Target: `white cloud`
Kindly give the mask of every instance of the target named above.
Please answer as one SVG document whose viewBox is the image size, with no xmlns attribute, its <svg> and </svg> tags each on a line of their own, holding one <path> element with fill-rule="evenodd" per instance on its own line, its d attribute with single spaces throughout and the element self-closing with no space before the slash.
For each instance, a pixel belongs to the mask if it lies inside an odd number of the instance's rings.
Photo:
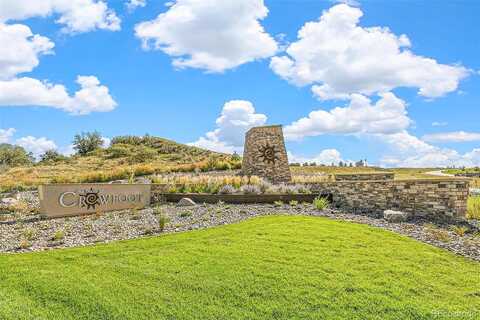
<svg viewBox="0 0 480 320">
<path fill-rule="evenodd" d="M 120 29 L 120 20 L 114 11 L 110 9 L 105 1 L 97 0 L 0 0 L 0 22 L 16 21 L 27 19 L 33 17 L 46 17 L 58 14 L 59 16 L 56 22 L 65 26 L 62 30 L 69 33 L 75 33 L 86 32 L 98 29 L 103 29 L 115 31 Z"/>
<path fill-rule="evenodd" d="M 311 112 L 308 117 L 302 118 L 285 127 L 285 135 L 288 140 L 299 140 L 307 136 L 316 136 L 324 134 L 376 134 L 381 133 L 385 134 L 399 132 L 407 128 L 411 122 L 407 115 L 405 102 L 397 97 L 392 93 L 382 93 L 379 100 L 374 104 L 367 97 L 357 94 L 351 95 L 351 101 L 347 107 L 339 107 L 335 108 L 330 111 L 318 110 Z"/>
<path fill-rule="evenodd" d="M 159 15 L 155 20 L 143 22 L 136 25 L 135 30 L 136 36 L 142 40 L 144 49 L 151 48 L 160 50 L 173 57 L 173 66 L 180 68 L 190 67 L 202 69 L 212 72 L 221 72 L 255 60 L 269 57 L 275 54 L 278 48 L 277 43 L 264 29 L 259 21 L 267 17 L 268 11 L 262 0 L 178 0 L 169 6 L 168 11 Z"/>
<path fill-rule="evenodd" d="M 447 126 L 448 124 L 448 122 L 434 122 L 433 121 L 432 126 L 437 127 Z"/>
<path fill-rule="evenodd" d="M 381 160 L 382 165 L 397 167 L 437 167 L 460 166 L 472 167 L 480 165 L 480 149 L 474 149 L 468 153 L 461 154 L 455 150 L 446 148 L 440 148 L 430 145 L 405 131 L 400 133 L 388 135 L 376 135 L 379 139 L 390 147 L 390 155 L 384 156 Z"/>
<path fill-rule="evenodd" d="M 129 0 L 126 4 L 128 10 L 131 12 L 137 8 L 140 7 L 145 7 L 147 3 L 146 0 Z"/>
<path fill-rule="evenodd" d="M 17 131 L 13 128 L 8 128 L 10 129 L 0 129 L 0 143 L 8 143 L 10 139 L 14 134 Z"/>
<path fill-rule="evenodd" d="M 93 112 L 105 112 L 113 110 L 117 104 L 110 95 L 107 87 L 100 84 L 97 78 L 93 76 L 77 76 L 77 82 L 82 88 L 70 97 L 66 89 L 63 85 L 53 84 L 26 77 L 4 81 L 0 81 L 0 106 L 39 106 L 50 107 L 60 109 L 76 115 L 84 115 Z"/>
<path fill-rule="evenodd" d="M 234 146 L 226 144 L 225 142 L 212 140 L 208 137 L 201 137 L 198 140 L 192 143 L 188 143 L 188 145 L 194 146 L 205 149 L 217 152 L 231 154 L 236 151 L 238 152 L 240 148 L 235 148 Z M 207 135 L 208 136 L 208 132 Z"/>
<path fill-rule="evenodd" d="M 63 85 L 55 84 L 28 77 L 18 77 L 18 74 L 32 71 L 39 63 L 39 56 L 52 53 L 54 45 L 48 38 L 33 34 L 28 26 L 19 24 L 8 25 L 0 23 L 0 43 L 8 43 L 8 46 L 0 46 L 0 106 L 45 106 L 64 110 L 73 114 L 86 114 L 96 111 L 102 112 L 114 110 L 116 103 L 110 95 L 107 87 L 100 84 L 99 80 L 93 76 L 77 76 L 77 82 L 82 88 L 70 97 Z"/>
<path fill-rule="evenodd" d="M 350 6 L 360 6 L 360 2 L 356 0 L 331 0 L 331 2 L 338 3 L 342 3 L 346 4 Z"/>
<path fill-rule="evenodd" d="M 430 98 L 438 97 L 456 90 L 460 80 L 468 76 L 470 71 L 459 65 L 451 65 L 441 64 L 433 59 L 416 55 L 410 50 L 411 44 L 409 38 L 405 35 L 396 36 L 387 27 L 375 27 L 363 28 L 357 24 L 364 13 L 359 9 L 343 4 L 339 4 L 323 12 L 319 21 L 306 23 L 298 33 L 299 40 L 291 44 L 286 51 L 286 55 L 273 57 L 270 64 L 273 71 L 283 78 L 297 85 L 313 85 L 312 90 L 319 99 L 348 99 L 351 93 L 360 93 L 366 95 L 388 91 L 398 87 L 409 87 L 418 88 L 420 95 Z"/>
<path fill-rule="evenodd" d="M 107 137 L 101 137 L 102 141 L 102 147 L 106 148 L 110 147 L 111 143 L 111 139 Z"/>
<path fill-rule="evenodd" d="M 56 150 L 57 146 L 54 142 L 44 137 L 37 138 L 32 136 L 27 136 L 16 140 L 15 144 L 20 146 L 24 148 L 27 152 L 31 152 L 34 156 L 37 160 L 40 155 L 49 150 Z"/>
<path fill-rule="evenodd" d="M 234 100 L 225 103 L 220 116 L 216 121 L 217 128 L 213 131 L 207 132 L 205 137 L 200 137 L 197 141 L 189 144 L 203 148 L 220 152 L 231 153 L 234 151 L 239 151 L 243 149 L 244 139 L 245 133 L 251 128 L 257 126 L 261 126 L 265 124 L 267 120 L 267 115 L 255 113 L 255 110 L 251 102 L 242 100 Z"/>
<path fill-rule="evenodd" d="M 39 63 L 38 55 L 51 54 L 54 44 L 48 38 L 32 33 L 29 27 L 24 25 L 18 24 L 8 25 L 0 23 L 0 43 L 9 45 L 0 45 L 0 79 L 7 79 L 15 76 L 20 73 L 32 71 Z"/>
<path fill-rule="evenodd" d="M 342 158 L 341 154 L 338 150 L 334 149 L 324 149 L 317 155 L 313 157 L 304 157 L 295 155 L 290 152 L 288 152 L 289 163 L 303 163 L 307 162 L 310 163 L 314 162 L 317 164 L 331 165 L 332 163 L 337 164 L 340 162 L 346 162 Z"/>
<path fill-rule="evenodd" d="M 73 144 L 71 144 L 65 147 L 60 148 L 59 151 L 62 154 L 66 156 L 71 156 L 75 154 L 76 152 L 76 151 Z"/>
<path fill-rule="evenodd" d="M 431 134 L 423 135 L 422 140 L 430 142 L 461 142 L 480 141 L 480 133 L 467 132 L 463 131 L 458 131 L 454 132 L 447 132 Z"/>
</svg>

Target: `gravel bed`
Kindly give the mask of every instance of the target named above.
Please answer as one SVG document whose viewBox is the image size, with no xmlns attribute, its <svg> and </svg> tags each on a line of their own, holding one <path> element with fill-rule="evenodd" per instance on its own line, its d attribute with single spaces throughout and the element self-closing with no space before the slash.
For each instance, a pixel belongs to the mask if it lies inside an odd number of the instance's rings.
<svg viewBox="0 0 480 320">
<path fill-rule="evenodd" d="M 475 260 L 480 261 L 480 236 L 474 224 L 470 222 L 470 231 L 462 236 L 452 230 L 450 225 L 433 225 L 427 221 L 417 220 L 404 223 L 390 223 L 383 219 L 361 215 L 350 214 L 334 210 L 327 210 L 319 211 L 310 204 L 301 204 L 294 206 L 286 205 L 278 206 L 265 204 L 253 205 L 233 205 L 221 204 L 203 204 L 190 207 L 179 207 L 173 204 L 163 204 L 153 208 L 148 208 L 141 210 L 129 210 L 67 218 L 49 219 L 41 219 L 37 214 L 3 220 L 0 224 L 0 252 L 23 252 L 48 250 L 54 248 L 76 247 L 166 233 L 180 232 L 200 229 L 239 222 L 253 217 L 279 214 L 296 215 L 319 216 L 365 224 L 393 231 Z M 169 221 L 162 230 L 159 222 L 163 217 L 168 217 Z M 35 200 L 31 197 L 26 196 L 30 202 Z"/>
</svg>

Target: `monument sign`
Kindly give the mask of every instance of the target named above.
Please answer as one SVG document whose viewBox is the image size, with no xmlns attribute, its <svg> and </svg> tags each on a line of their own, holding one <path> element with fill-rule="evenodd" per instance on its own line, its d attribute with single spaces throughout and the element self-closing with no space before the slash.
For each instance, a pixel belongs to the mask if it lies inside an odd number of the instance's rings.
<svg viewBox="0 0 480 320">
<path fill-rule="evenodd" d="M 151 188 L 150 184 L 53 184 L 39 186 L 39 192 L 41 213 L 49 217 L 57 217 L 119 210 L 137 208 L 142 208 L 150 204 Z"/>
<path fill-rule="evenodd" d="M 256 175 L 267 179 L 275 183 L 290 182 L 291 178 L 286 150 L 283 135 L 282 126 L 278 125 L 271 126 L 255 127 L 251 129 L 246 133 L 242 171 L 243 175 L 251 176 Z"/>
</svg>

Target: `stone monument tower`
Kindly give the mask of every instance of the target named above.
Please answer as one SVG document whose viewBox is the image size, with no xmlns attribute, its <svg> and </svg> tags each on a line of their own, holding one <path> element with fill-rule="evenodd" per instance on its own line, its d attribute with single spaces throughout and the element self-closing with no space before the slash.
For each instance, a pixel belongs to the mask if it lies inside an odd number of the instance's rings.
<svg viewBox="0 0 480 320">
<path fill-rule="evenodd" d="M 275 183 L 291 182 L 291 175 L 288 163 L 288 159 L 283 136 L 282 125 L 275 125 L 273 126 L 265 126 L 252 128 L 246 133 L 242 171 L 244 175 L 250 176 L 254 175 L 263 177 Z"/>
</svg>

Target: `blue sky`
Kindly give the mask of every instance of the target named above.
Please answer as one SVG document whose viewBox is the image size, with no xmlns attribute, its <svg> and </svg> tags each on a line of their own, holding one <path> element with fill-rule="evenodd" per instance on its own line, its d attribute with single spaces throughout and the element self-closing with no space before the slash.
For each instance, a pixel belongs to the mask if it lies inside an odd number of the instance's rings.
<svg viewBox="0 0 480 320">
<path fill-rule="evenodd" d="M 241 151 L 244 132 L 253 125 L 283 124 L 291 161 L 314 161 L 327 163 L 367 158 L 371 163 L 387 166 L 480 166 L 480 129 L 478 124 L 480 93 L 480 28 L 478 20 L 480 3 L 476 1 L 363 1 L 345 4 L 318 0 L 250 0 L 104 1 L 92 0 L 66 5 L 57 0 L 46 0 L 41 6 L 34 0 L 0 1 L 0 76 L 0 142 L 16 143 L 37 154 L 53 147 L 68 153 L 73 134 L 83 131 L 99 130 L 106 138 L 126 134 L 150 134 L 226 152 Z M 299 37 L 299 31 L 306 25 L 309 30 Z"/>
</svg>

